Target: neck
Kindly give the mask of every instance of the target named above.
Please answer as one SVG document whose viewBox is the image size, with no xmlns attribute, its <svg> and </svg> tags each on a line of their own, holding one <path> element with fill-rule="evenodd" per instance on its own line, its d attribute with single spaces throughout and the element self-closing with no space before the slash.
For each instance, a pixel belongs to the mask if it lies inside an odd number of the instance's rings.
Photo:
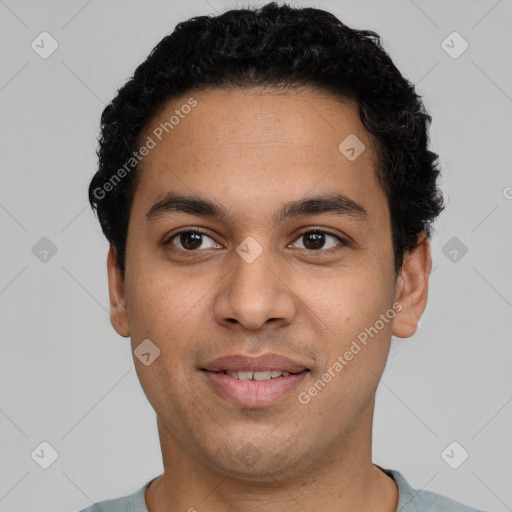
<svg viewBox="0 0 512 512">
<path fill-rule="evenodd" d="M 146 492 L 145 500 L 149 512 L 168 512 L 172 510 L 227 512 L 243 510 L 247 512 L 274 512 L 281 509 L 290 512 L 302 512 L 309 510 L 345 512 L 364 509 L 369 512 L 395 512 L 398 501 L 398 490 L 393 480 L 373 465 L 371 459 L 372 423 L 373 407 L 367 415 L 324 454 L 316 454 L 308 460 L 299 461 L 284 471 L 261 472 L 249 477 L 222 471 L 206 461 L 201 461 L 184 449 L 162 422 L 158 420 L 158 425 L 164 464 L 164 473 L 153 482 Z"/>
</svg>

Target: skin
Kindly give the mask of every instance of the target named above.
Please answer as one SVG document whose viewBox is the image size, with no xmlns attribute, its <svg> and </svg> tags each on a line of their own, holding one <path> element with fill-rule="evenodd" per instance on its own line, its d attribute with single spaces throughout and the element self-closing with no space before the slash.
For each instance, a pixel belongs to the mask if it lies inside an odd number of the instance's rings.
<svg viewBox="0 0 512 512">
<path fill-rule="evenodd" d="M 392 334 L 404 338 L 413 335 L 426 304 L 431 261 L 428 237 L 420 233 L 417 249 L 406 255 L 398 277 L 395 273 L 389 213 L 386 196 L 375 175 L 376 160 L 371 136 L 362 126 L 355 105 L 314 90 L 295 91 L 213 90 L 194 92 L 167 104 L 150 123 L 151 128 L 165 121 L 193 95 L 199 104 L 141 161 L 139 180 L 130 214 L 124 283 L 112 248 L 107 256 L 112 324 L 120 336 L 131 337 L 132 350 L 149 337 L 162 354 L 148 367 L 133 358 L 142 387 L 156 413 L 165 473 L 151 484 L 145 497 L 149 512 L 174 510 L 243 511 L 396 511 L 399 493 L 394 481 L 371 463 L 373 409 L 376 390 L 387 359 Z M 301 362 L 310 369 L 295 391 L 272 405 L 260 408 L 239 408 L 217 393 L 200 370 L 208 361 L 229 354 L 260 355 L 271 351 Z M 275 223 L 271 216 L 287 202 L 334 192 L 342 193 L 361 204 L 369 214 L 365 220 L 337 213 L 309 214 Z M 359 333 L 374 324 L 396 302 L 402 309 L 307 405 L 299 402 L 297 394 L 308 390 L 350 346 Z M 205 198 L 221 205 L 231 214 L 226 220 L 180 212 L 164 214 L 149 222 L 146 213 L 169 191 Z M 187 256 L 179 237 L 169 241 L 179 228 L 201 228 L 208 233 Z M 350 134 L 355 134 L 367 148 L 355 161 L 349 161 L 337 147 Z M 264 249 L 256 260 L 247 264 L 235 249 L 249 235 Z M 323 246 L 314 250 L 306 232 L 326 229 L 350 242 L 345 245 L 328 233 Z"/>
</svg>

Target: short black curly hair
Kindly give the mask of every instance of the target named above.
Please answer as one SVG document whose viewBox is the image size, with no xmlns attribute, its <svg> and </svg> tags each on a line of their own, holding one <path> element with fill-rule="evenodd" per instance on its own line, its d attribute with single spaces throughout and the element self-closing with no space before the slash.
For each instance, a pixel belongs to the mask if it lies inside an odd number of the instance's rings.
<svg viewBox="0 0 512 512">
<path fill-rule="evenodd" d="M 178 24 L 173 32 L 162 39 L 102 113 L 98 152 L 99 168 L 89 186 L 89 202 L 96 211 L 105 236 L 116 251 L 117 261 L 123 276 L 125 271 L 125 252 L 130 210 L 137 182 L 136 163 L 131 173 L 126 171 L 126 164 L 140 147 L 142 134 L 154 116 L 167 102 L 194 90 L 256 87 L 294 89 L 303 86 L 330 93 L 342 100 L 356 101 L 363 126 L 373 135 L 378 161 L 376 172 L 388 200 L 396 273 L 402 267 L 404 254 L 417 247 L 419 233 L 423 231 L 430 237 L 433 221 L 443 209 L 443 197 L 437 185 L 439 156 L 428 149 L 428 130 L 431 120 L 413 85 L 402 76 L 382 46 L 381 38 L 373 31 L 351 29 L 329 12 L 313 8 L 297 8 L 272 2 L 261 7 L 231 10 L 217 16 L 198 16 Z"/>
</svg>

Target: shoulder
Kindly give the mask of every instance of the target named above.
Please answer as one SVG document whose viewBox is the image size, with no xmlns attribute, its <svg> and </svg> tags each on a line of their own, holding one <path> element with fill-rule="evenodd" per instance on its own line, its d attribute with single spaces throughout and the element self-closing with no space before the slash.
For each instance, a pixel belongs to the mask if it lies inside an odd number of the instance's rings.
<svg viewBox="0 0 512 512">
<path fill-rule="evenodd" d="M 129 495 L 114 499 L 111 499 L 95 503 L 88 507 L 79 511 L 80 512 L 148 512 L 147 509 L 144 498 L 145 491 L 151 482 L 148 482 L 141 488 L 134 493 Z"/>
<path fill-rule="evenodd" d="M 382 470 L 395 481 L 399 490 L 399 500 L 397 512 L 484 512 L 484 511 L 464 505 L 449 498 L 430 491 L 416 490 L 411 487 L 400 472 L 393 470 L 386 470 Z"/>
</svg>

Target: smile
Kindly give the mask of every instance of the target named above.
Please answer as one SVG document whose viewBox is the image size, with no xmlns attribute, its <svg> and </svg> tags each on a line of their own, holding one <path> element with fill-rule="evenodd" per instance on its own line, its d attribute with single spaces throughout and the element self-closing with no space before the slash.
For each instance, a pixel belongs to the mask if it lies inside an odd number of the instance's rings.
<svg viewBox="0 0 512 512">
<path fill-rule="evenodd" d="M 299 384 L 310 370 L 305 370 L 298 373 L 293 374 L 286 372 L 270 372 L 266 371 L 262 372 L 229 372 L 238 375 L 242 374 L 245 378 L 240 378 L 237 376 L 233 376 L 225 372 L 212 372 L 204 371 L 209 383 L 212 387 L 215 393 L 225 400 L 237 406 L 247 408 L 260 408 L 269 406 L 286 397 L 297 388 Z M 275 377 L 270 376 L 272 373 L 280 375 Z"/>
<path fill-rule="evenodd" d="M 285 371 L 275 370 L 270 371 L 257 371 L 253 372 L 249 371 L 241 371 L 235 372 L 229 371 L 223 372 L 228 375 L 234 378 L 241 380 L 248 380 L 263 381 L 278 378 L 283 376 L 285 377 L 290 375 L 290 373 Z"/>
</svg>

